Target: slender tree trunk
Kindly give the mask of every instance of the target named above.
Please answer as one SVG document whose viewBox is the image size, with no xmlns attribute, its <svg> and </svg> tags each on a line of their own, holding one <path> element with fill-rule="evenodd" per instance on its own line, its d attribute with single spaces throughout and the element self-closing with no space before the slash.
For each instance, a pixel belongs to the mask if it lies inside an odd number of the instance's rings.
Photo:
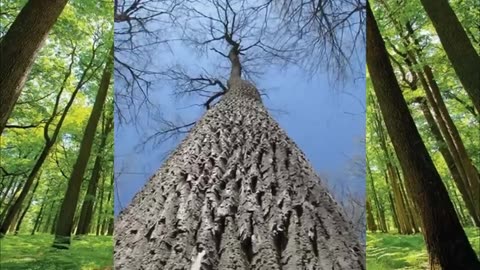
<svg viewBox="0 0 480 270">
<path fill-rule="evenodd" d="M 44 209 L 47 201 L 46 199 L 48 195 L 50 189 L 48 188 L 42 200 L 42 202 L 41 207 L 37 216 L 35 219 L 34 226 L 32 230 L 31 235 L 34 235 L 36 231 L 38 231 L 40 227 L 42 221 Z"/>
<path fill-rule="evenodd" d="M 374 217 L 371 205 L 369 200 L 367 198 L 366 202 L 367 220 L 367 228 L 372 232 L 376 232 L 377 230 L 377 228 Z"/>
<path fill-rule="evenodd" d="M 9 210 L 14 204 L 15 200 L 17 197 L 17 195 L 21 189 L 23 184 L 24 183 L 20 182 L 15 186 L 14 190 L 11 195 L 0 216 L 0 220 L 2 223 L 3 224 L 6 216 Z M 0 231 L 0 238 L 2 233 Z M 7 230 L 6 228 L 5 231 Z"/>
<path fill-rule="evenodd" d="M 52 247 L 61 248 L 68 248 L 70 243 L 70 237 L 73 225 L 73 220 L 79 197 L 81 185 L 86 167 L 89 159 L 97 125 L 99 121 L 105 102 L 110 83 L 113 64 L 113 46 L 107 56 L 107 59 L 103 73 L 94 105 L 85 130 L 83 138 L 81 143 L 78 157 L 73 169 L 63 201 L 61 205 L 59 219 L 58 217 L 55 233 L 55 239 Z"/>
<path fill-rule="evenodd" d="M 82 205 L 80 217 L 78 227 L 76 233 L 78 235 L 88 234 L 90 227 L 93 215 L 93 208 L 96 197 L 97 188 L 102 168 L 101 166 L 102 160 L 102 152 L 104 152 L 108 136 L 113 127 L 113 118 L 109 116 L 106 121 L 104 130 L 102 134 L 100 145 L 96 156 L 94 165 L 91 177 L 87 191 Z"/>
<path fill-rule="evenodd" d="M 55 213 L 53 221 L 51 225 L 50 232 L 50 234 L 54 234 L 55 233 L 57 221 L 59 216 L 60 210 L 57 210 Z"/>
<path fill-rule="evenodd" d="M 367 2 L 367 64 L 382 114 L 404 174 L 407 188 L 420 212 L 424 231 L 424 236 L 430 257 L 431 266 L 438 264 L 444 269 L 480 269 L 480 264 L 474 252 L 458 219 L 445 187 L 430 157 L 411 116 L 392 68 L 385 45 L 370 7 Z"/>
<path fill-rule="evenodd" d="M 7 228 L 7 232 L 12 233 L 14 232 L 16 224 L 17 224 L 17 220 L 18 221 L 21 214 L 19 211 L 13 218 L 11 225 Z"/>
<path fill-rule="evenodd" d="M 471 195 L 466 186 L 464 181 L 461 176 L 455 163 L 454 159 L 451 154 L 447 147 L 447 145 L 443 138 L 439 129 L 429 109 L 425 99 L 423 99 L 417 104 L 419 104 L 424 116 L 427 121 L 428 125 L 433 136 L 437 143 L 438 148 L 444 159 L 452 177 L 465 203 L 467 209 L 474 221 L 477 227 L 480 227 L 480 216 L 476 212 L 474 204 Z"/>
<path fill-rule="evenodd" d="M 107 232 L 106 232 L 108 236 L 112 236 L 114 232 L 114 222 L 113 213 L 110 218 L 108 220 L 108 225 Z"/>
<path fill-rule="evenodd" d="M 48 213 L 48 217 L 42 231 L 43 232 L 45 233 L 50 232 L 52 222 L 52 218 L 55 219 L 55 214 L 56 212 L 54 211 L 55 201 L 52 201 L 52 202 L 49 209 Z"/>
<path fill-rule="evenodd" d="M 2 189 L 2 193 L 0 199 L 0 209 L 5 209 L 3 208 L 4 206 L 4 202 L 7 198 L 9 193 L 11 192 L 12 188 L 15 189 L 14 184 L 16 183 L 15 181 L 16 177 L 10 177 L 7 187 L 4 189 Z M 7 177 L 3 177 L 2 180 L 7 179 Z M 1 220 L 1 215 L 0 217 L 0 222 Z M 8 205 L 5 206 L 6 207 L 8 207 Z"/>
<path fill-rule="evenodd" d="M 2 134 L 8 119 L 18 98 L 38 52 L 42 46 L 50 30 L 65 7 L 67 0 L 45 0 L 41 1 L 33 0 L 29 0 L 18 15 L 6 34 L 0 42 L 0 54 L 2 59 L 0 62 L 0 99 L 3 103 L 0 107 L 0 134 Z"/>
<path fill-rule="evenodd" d="M 113 221 L 114 213 L 113 215 L 113 205 L 112 201 L 114 185 L 114 177 L 113 172 L 110 178 L 110 187 L 111 187 L 108 191 L 107 199 L 106 204 L 107 206 L 111 206 L 112 208 L 109 208 L 108 212 L 104 211 L 103 217 L 102 228 L 101 233 L 102 231 L 102 234 L 108 233 L 106 234 L 111 235 L 110 230 L 111 230 L 110 226 Z"/>
<path fill-rule="evenodd" d="M 9 208 L 0 228 L 0 236 L 6 233 L 8 229 L 14 221 L 14 217 L 18 215 L 19 211 L 20 211 L 24 201 L 30 191 L 32 185 L 36 177 L 48 155 L 50 149 L 52 145 L 48 142 L 44 147 L 41 153 L 27 179 L 19 195 L 15 200 L 11 207 Z"/>
<path fill-rule="evenodd" d="M 388 226 L 385 217 L 385 210 L 383 206 L 378 197 L 375 186 L 374 181 L 369 163 L 369 160 L 367 155 L 366 161 L 367 171 L 367 175 L 369 176 L 371 189 L 375 207 L 376 207 L 379 222 L 378 223 L 380 227 L 380 230 L 385 233 L 388 232 Z M 370 197 L 370 194 L 367 195 Z"/>
<path fill-rule="evenodd" d="M 402 195 L 403 203 L 405 206 L 406 211 L 406 215 L 412 231 L 414 233 L 418 233 L 421 226 L 418 224 L 420 223 L 418 219 L 417 218 L 416 211 L 415 207 L 411 204 L 411 195 L 409 195 L 405 188 L 404 183 L 403 175 L 400 173 L 397 162 L 395 164 L 395 170 L 397 177 L 399 180 L 399 186 L 400 192 Z"/>
<path fill-rule="evenodd" d="M 28 211 L 30 207 L 34 197 L 36 191 L 39 185 L 39 183 L 40 179 L 38 179 L 31 193 L 30 199 L 29 200 L 24 210 L 21 214 L 17 223 L 15 227 L 14 233 L 16 236 L 20 230 L 20 228 L 24 218 Z M 40 177 L 41 176 L 37 177 L 40 178 Z"/>
<path fill-rule="evenodd" d="M 480 114 L 480 57 L 475 50 L 468 37 L 465 31 L 447 0 L 420 0 L 423 6 L 433 24 L 444 49 L 459 79 L 472 100 L 475 108 Z"/>
<path fill-rule="evenodd" d="M 469 157 L 459 132 L 449 114 L 446 106 L 440 93 L 440 90 L 433 76 L 431 68 L 428 65 L 424 66 L 424 71 L 429 83 L 432 96 L 427 93 L 427 98 L 430 98 L 434 104 L 438 105 L 439 115 L 446 124 L 445 133 L 447 133 L 451 136 L 451 140 L 453 144 L 452 151 L 456 151 L 459 160 L 458 162 L 463 169 L 465 175 L 466 183 L 470 191 L 472 202 L 480 202 L 480 176 L 477 169 L 473 164 L 473 160 Z M 480 216 L 480 203 L 474 203 L 474 209 L 478 216 Z"/>
<path fill-rule="evenodd" d="M 103 223 L 104 212 L 103 207 L 104 196 L 105 186 L 105 174 L 103 174 L 102 177 L 102 187 L 100 190 L 100 200 L 98 208 L 98 214 L 96 231 L 96 235 L 100 235 L 101 231 L 101 227 Z"/>
<path fill-rule="evenodd" d="M 190 133 L 143 189 L 122 212 L 115 223 L 116 244 L 114 253 L 115 269 L 133 269 L 141 265 L 146 268 L 175 269 L 200 269 L 191 267 L 195 261 L 206 269 L 365 269 L 364 251 L 354 233 L 352 224 L 347 221 L 338 205 L 328 193 L 302 152 L 270 116 L 263 105 L 259 94 L 254 85 L 240 78 L 241 69 L 238 57 L 238 47 L 233 47 L 229 55 L 232 63 L 232 70 L 228 85 L 228 90 L 221 100 L 203 116 Z"/>
<path fill-rule="evenodd" d="M 459 189 L 463 190 L 462 194 L 466 203 L 474 218 L 480 216 L 480 204 L 473 203 L 480 200 L 480 177 L 477 170 L 468 156 L 459 133 L 449 114 L 444 102 L 430 66 L 420 63 L 423 56 L 420 43 L 410 22 L 406 22 L 405 26 L 408 36 L 403 35 L 404 30 L 402 25 L 392 14 L 386 2 L 380 1 L 384 6 L 399 35 L 401 36 L 404 47 L 413 49 L 407 49 L 407 53 L 402 53 L 395 49 L 403 58 L 413 76 L 419 79 L 427 95 L 427 99 L 434 113 L 432 116 L 425 102 L 420 99 L 420 105 L 427 121 L 434 136 L 439 143 L 440 149 L 448 165 L 452 175 L 456 182 Z M 415 72 L 413 65 L 423 65 L 423 71 Z M 413 91 L 417 89 L 416 83 L 410 85 Z M 447 148 L 442 144 L 446 142 Z"/>
<path fill-rule="evenodd" d="M 82 75 L 82 77 L 71 95 L 69 100 L 63 111 L 59 120 L 55 127 L 53 134 L 49 136 L 49 127 L 53 122 L 57 115 L 58 108 L 62 94 L 65 88 L 67 81 L 71 74 L 74 62 L 75 48 L 71 56 L 72 59 L 68 69 L 65 74 L 61 89 L 57 95 L 52 114 L 51 115 L 44 127 L 44 134 L 45 144 L 40 154 L 27 178 L 20 194 L 8 211 L 0 227 L 0 237 L 2 237 L 7 231 L 13 221 L 13 217 L 17 215 L 21 208 L 22 204 L 30 190 L 32 184 L 47 157 L 48 157 L 50 151 L 56 141 L 62 125 L 67 114 L 78 92 L 85 81 L 84 80 L 87 71 L 91 68 L 93 61 L 93 55 L 90 63 L 87 66 Z"/>
</svg>

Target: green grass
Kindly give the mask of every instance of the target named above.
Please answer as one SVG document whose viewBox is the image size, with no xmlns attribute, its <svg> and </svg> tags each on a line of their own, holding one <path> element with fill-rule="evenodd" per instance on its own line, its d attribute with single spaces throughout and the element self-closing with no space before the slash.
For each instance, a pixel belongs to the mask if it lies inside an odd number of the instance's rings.
<svg viewBox="0 0 480 270">
<path fill-rule="evenodd" d="M 0 269 L 5 270 L 10 269 L 14 270 L 18 269 L 27 270 L 53 270 L 59 269 L 77 270 L 112 269 L 113 259 L 113 241 L 111 236 L 84 236 L 79 239 L 73 239 L 70 249 L 66 250 L 59 250 L 51 247 L 53 240 L 53 235 L 43 234 L 33 236 L 29 235 L 17 235 L 19 236 L 8 235 L 0 241 Z"/>
<path fill-rule="evenodd" d="M 428 258 L 423 238 L 421 234 L 413 235 L 385 234 L 381 233 L 367 233 L 367 270 L 374 270 L 400 269 L 405 270 L 423 270 L 428 268 Z M 480 238 L 478 229 L 472 228 L 467 228 L 466 231 L 472 246 L 480 256 Z"/>
</svg>

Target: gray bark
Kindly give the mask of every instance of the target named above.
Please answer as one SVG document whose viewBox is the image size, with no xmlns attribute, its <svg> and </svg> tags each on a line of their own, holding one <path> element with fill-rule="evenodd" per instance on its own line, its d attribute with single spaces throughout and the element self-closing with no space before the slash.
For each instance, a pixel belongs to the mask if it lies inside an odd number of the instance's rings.
<svg viewBox="0 0 480 270">
<path fill-rule="evenodd" d="M 115 269 L 285 269 L 365 269 L 364 251 L 354 234 L 351 223 L 346 220 L 339 205 L 332 198 L 303 153 L 271 117 L 263 105 L 255 85 L 242 80 L 237 76 L 232 76 L 229 81 L 229 88 L 222 100 L 206 113 L 180 145 L 115 221 L 116 240 L 114 253 Z"/>
</svg>

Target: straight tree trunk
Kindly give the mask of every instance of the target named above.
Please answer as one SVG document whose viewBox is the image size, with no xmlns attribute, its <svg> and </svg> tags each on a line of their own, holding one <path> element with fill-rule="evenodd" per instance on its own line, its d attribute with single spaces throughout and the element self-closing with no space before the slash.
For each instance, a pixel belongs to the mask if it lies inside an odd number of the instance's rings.
<svg viewBox="0 0 480 270">
<path fill-rule="evenodd" d="M 54 211 L 55 201 L 52 201 L 52 202 L 48 211 L 48 217 L 43 228 L 42 232 L 46 233 L 51 231 L 52 218 L 55 219 L 55 216 L 56 212 Z"/>
<path fill-rule="evenodd" d="M 21 214 L 17 223 L 15 227 L 14 233 L 16 236 L 20 230 L 20 228 L 24 218 L 28 211 L 31 205 L 36 191 L 39 185 L 39 183 L 40 179 L 38 179 L 31 193 L 30 199 L 29 200 L 24 210 Z M 39 176 L 38 178 L 40 178 Z"/>
<path fill-rule="evenodd" d="M 112 173 L 110 180 L 110 187 L 111 187 L 108 191 L 107 202 L 106 200 L 106 205 L 112 206 L 111 211 L 110 209 L 107 213 L 105 210 L 103 216 L 102 214 L 103 219 L 101 232 L 103 235 L 107 232 L 107 235 L 112 235 L 111 230 L 113 230 L 113 227 L 111 228 L 112 223 L 114 218 L 112 198 L 113 194 L 114 184 L 114 174 Z M 102 203 L 103 205 L 103 200 Z"/>
<path fill-rule="evenodd" d="M 0 209 L 3 209 L 4 205 L 4 201 L 7 199 L 8 195 L 12 189 L 12 188 L 15 189 L 14 184 L 16 183 L 15 179 L 17 178 L 15 177 L 10 177 L 10 179 L 6 178 L 8 177 L 3 176 L 2 181 L 8 179 L 8 184 L 6 188 L 2 188 L 2 193 L 0 199 Z M 1 220 L 1 215 L 0 217 L 0 222 Z M 4 206 L 7 207 L 8 205 Z"/>
<path fill-rule="evenodd" d="M 378 197 L 375 186 L 374 181 L 369 163 L 369 161 L 368 156 L 366 157 L 367 175 L 369 176 L 371 189 L 371 193 L 373 197 L 374 204 L 377 210 L 377 214 L 379 222 L 378 222 L 381 232 L 387 233 L 388 231 L 388 226 L 385 217 L 385 210 L 383 206 Z M 367 195 L 370 197 L 370 194 Z"/>
<path fill-rule="evenodd" d="M 431 21 L 436 31 L 444 49 L 460 81 L 471 98 L 478 113 L 480 113 L 480 57 L 475 50 L 459 20 L 447 0 L 420 0 Z"/>
<path fill-rule="evenodd" d="M 476 212 L 474 204 L 471 195 L 466 186 L 460 174 L 453 158 L 450 152 L 432 115 L 424 98 L 419 103 L 421 109 L 427 122 L 431 132 L 433 136 L 437 143 L 438 148 L 444 159 L 449 170 L 453 180 L 460 193 L 468 211 L 474 221 L 476 226 L 480 228 L 480 216 Z"/>
<path fill-rule="evenodd" d="M 122 211 L 115 223 L 116 240 L 114 253 L 115 269 L 133 269 L 141 265 L 146 269 L 253 269 L 365 269 L 364 251 L 354 233 L 352 224 L 345 219 L 339 206 L 332 198 L 301 151 L 271 117 L 262 102 L 256 87 L 249 82 L 242 80 L 238 46 L 234 46 L 229 55 L 232 66 L 227 92 L 217 104 L 207 112 L 159 170 L 135 197 L 130 205 Z"/>
<path fill-rule="evenodd" d="M 41 207 L 37 216 L 35 219 L 34 226 L 32 230 L 31 235 L 34 235 L 36 231 L 40 230 L 39 229 L 43 218 L 43 214 L 47 200 L 46 199 L 48 195 L 50 189 L 48 188 L 42 200 L 42 202 Z"/>
<path fill-rule="evenodd" d="M 8 211 L 0 227 L 0 238 L 6 233 L 12 222 L 14 216 L 16 216 L 21 209 L 22 204 L 30 190 L 33 183 L 44 162 L 48 156 L 51 149 L 55 143 L 65 118 L 78 92 L 85 82 L 86 72 L 92 67 L 94 54 L 92 57 L 90 62 L 85 69 L 78 83 L 62 113 L 60 118 L 55 127 L 52 135 L 49 135 L 49 127 L 53 122 L 57 115 L 58 108 L 62 94 L 66 86 L 67 81 L 71 74 L 74 62 L 75 48 L 71 55 L 71 61 L 67 71 L 66 71 L 62 85 L 60 90 L 56 97 L 55 104 L 51 115 L 44 127 L 44 135 L 45 143 L 41 152 L 27 178 L 20 194 Z"/>
<path fill-rule="evenodd" d="M 375 221 L 372 209 L 370 202 L 367 197 L 366 203 L 367 219 L 367 227 L 371 232 L 375 232 L 377 231 L 377 227 Z"/>
<path fill-rule="evenodd" d="M 0 62 L 0 98 L 2 105 L 0 108 L 0 134 L 2 134 L 8 119 L 19 96 L 38 52 L 42 46 L 49 32 L 62 12 L 68 0 L 44 0 L 40 1 L 34 0 L 29 0 L 18 15 L 5 35 L 0 42 L 0 54 L 2 59 Z"/>
<path fill-rule="evenodd" d="M 23 183 L 19 182 L 14 188 L 10 197 L 8 200 L 7 204 L 4 207 L 1 214 L 0 215 L 0 220 L 3 224 L 4 218 L 13 204 L 17 196 L 17 195 L 21 189 Z M 0 236 L 1 238 L 1 234 Z"/>
<path fill-rule="evenodd" d="M 420 212 L 424 231 L 424 236 L 429 254 L 431 266 L 439 265 L 444 269 L 465 269 L 472 270 L 480 268 L 480 263 L 474 252 L 458 219 L 445 187 L 431 159 L 412 118 L 397 81 L 390 62 L 386 48 L 369 4 L 367 2 L 367 64 L 383 117 L 404 174 L 407 188 Z"/>
<path fill-rule="evenodd" d="M 73 225 L 73 221 L 80 193 L 81 184 L 90 155 L 98 122 L 102 113 L 110 83 L 112 73 L 113 61 L 113 45 L 107 56 L 107 60 L 103 72 L 98 91 L 91 114 L 87 123 L 80 147 L 79 154 L 71 174 L 67 188 L 60 210 L 55 231 L 55 239 L 52 246 L 61 249 L 69 248 L 70 240 L 70 236 L 72 232 Z"/>
<path fill-rule="evenodd" d="M 480 215 L 480 204 L 474 202 L 480 201 L 480 177 L 477 170 L 468 156 L 459 133 L 449 114 L 444 102 L 430 66 L 420 63 L 423 56 L 420 43 L 410 22 L 406 22 L 404 30 L 402 25 L 390 11 L 389 7 L 385 1 L 380 1 L 384 6 L 400 37 L 405 48 L 415 48 L 413 49 L 408 49 L 406 53 L 402 53 L 393 47 L 394 50 L 403 57 L 408 68 L 414 77 L 419 79 L 426 93 L 428 102 L 429 102 L 434 113 L 433 116 L 429 111 L 428 106 L 423 99 L 419 101 L 423 113 L 435 138 L 438 142 L 441 152 L 457 185 L 461 192 L 465 202 L 473 218 L 477 220 Z M 423 71 L 415 72 L 413 65 L 423 65 Z M 411 89 L 416 90 L 418 85 L 409 83 Z M 406 29 L 408 36 L 403 34 Z"/>
<path fill-rule="evenodd" d="M 109 236 L 112 236 L 114 232 L 114 220 L 113 213 L 110 218 L 108 220 L 108 226 L 106 234 Z"/>
<path fill-rule="evenodd" d="M 105 128 L 102 134 L 100 145 L 96 156 L 94 165 L 91 177 L 80 213 L 80 217 L 76 234 L 81 235 L 88 234 L 90 227 L 93 215 L 93 211 L 94 203 L 96 199 L 96 195 L 98 183 L 100 176 L 102 168 L 101 166 L 104 149 L 107 141 L 108 136 L 113 127 L 113 118 L 109 116 L 106 121 Z"/>
<path fill-rule="evenodd" d="M 100 193 L 99 198 L 100 196 L 100 202 L 97 202 L 97 204 L 99 203 L 98 209 L 98 213 L 96 230 L 96 234 L 97 236 L 101 234 L 101 232 L 103 221 L 104 214 L 103 205 L 104 196 L 105 186 L 105 175 L 102 175 L 102 188 L 100 189 Z"/>
</svg>

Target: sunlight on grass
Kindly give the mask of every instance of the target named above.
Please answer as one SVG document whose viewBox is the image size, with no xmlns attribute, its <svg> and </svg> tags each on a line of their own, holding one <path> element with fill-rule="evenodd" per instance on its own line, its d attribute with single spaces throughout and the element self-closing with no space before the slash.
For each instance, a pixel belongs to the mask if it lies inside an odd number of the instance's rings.
<svg viewBox="0 0 480 270">
<path fill-rule="evenodd" d="M 46 234 L 40 234 L 35 236 L 25 235 L 14 236 L 8 234 L 4 239 L 0 240 L 0 269 L 7 269 L 18 270 L 22 269 L 41 270 L 61 270 L 65 269 L 74 270 L 85 270 L 112 269 L 113 261 L 113 241 L 111 236 L 84 236 L 80 238 L 72 238 L 72 244 L 69 250 L 59 250 L 51 247 L 53 240 L 53 236 Z"/>
<path fill-rule="evenodd" d="M 428 268 L 428 258 L 423 238 L 421 234 L 413 235 L 383 234 L 384 233 L 367 233 L 367 270 L 374 270 L 398 269 L 407 270 L 424 270 Z M 480 234 L 477 228 L 467 228 L 466 231 L 472 246 L 480 256 Z"/>
</svg>

